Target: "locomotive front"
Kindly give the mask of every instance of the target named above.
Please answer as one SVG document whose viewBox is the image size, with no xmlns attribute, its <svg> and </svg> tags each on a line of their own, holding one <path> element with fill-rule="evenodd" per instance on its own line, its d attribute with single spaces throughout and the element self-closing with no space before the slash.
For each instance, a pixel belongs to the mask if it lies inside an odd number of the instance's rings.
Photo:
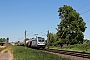
<svg viewBox="0 0 90 60">
<path fill-rule="evenodd" d="M 43 48 L 44 49 L 46 44 L 45 43 L 45 39 L 41 37 L 37 37 L 37 48 Z"/>
</svg>

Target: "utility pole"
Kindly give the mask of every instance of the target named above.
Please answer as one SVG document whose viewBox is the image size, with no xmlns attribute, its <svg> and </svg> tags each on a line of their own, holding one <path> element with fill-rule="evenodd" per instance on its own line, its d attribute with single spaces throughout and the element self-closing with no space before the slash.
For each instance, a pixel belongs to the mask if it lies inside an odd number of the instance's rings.
<svg viewBox="0 0 90 60">
<path fill-rule="evenodd" d="M 26 47 L 26 29 L 25 32 L 25 43 L 24 41 L 25 45 L 25 49 Z"/>
<path fill-rule="evenodd" d="M 47 46 L 49 50 L 50 45 L 50 41 L 48 40 L 50 40 L 49 31 L 48 29 L 47 40 Z"/>
</svg>

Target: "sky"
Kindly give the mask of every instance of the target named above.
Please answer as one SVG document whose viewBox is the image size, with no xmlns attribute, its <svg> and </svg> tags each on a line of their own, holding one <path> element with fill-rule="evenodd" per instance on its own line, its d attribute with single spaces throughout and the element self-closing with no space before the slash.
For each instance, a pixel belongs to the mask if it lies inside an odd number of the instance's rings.
<svg viewBox="0 0 90 60">
<path fill-rule="evenodd" d="M 54 28 L 57 28 L 57 26 L 60 22 L 60 20 L 58 14 L 59 14 L 58 11 L 59 7 L 62 7 L 64 5 L 68 5 L 73 7 L 76 11 L 80 13 L 82 18 L 83 18 L 86 23 L 87 28 L 85 32 L 84 33 L 85 36 L 83 37 L 86 39 L 90 39 L 90 27 L 88 26 L 90 26 L 89 22 L 90 24 L 89 18 L 90 20 L 90 7 L 89 9 L 90 5 L 90 0 L 85 0 L 87 1 L 83 0 L 0 0 L 0 37 L 5 37 L 5 38 L 9 37 L 10 41 L 11 42 L 15 42 L 19 40 L 19 41 L 23 41 L 25 36 L 24 37 L 24 32 L 26 29 L 27 33 L 26 31 L 27 36 L 25 37 L 30 38 L 35 37 L 35 34 L 38 34 L 38 36 L 42 36 L 42 37 L 46 38 L 47 31 L 49 30 L 51 32 L 55 33 L 58 31 Z"/>
</svg>

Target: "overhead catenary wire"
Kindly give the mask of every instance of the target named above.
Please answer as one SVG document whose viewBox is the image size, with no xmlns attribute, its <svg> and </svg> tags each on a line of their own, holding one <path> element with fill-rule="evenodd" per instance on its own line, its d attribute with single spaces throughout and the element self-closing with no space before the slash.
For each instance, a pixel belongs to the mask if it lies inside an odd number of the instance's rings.
<svg viewBox="0 0 90 60">
<path fill-rule="evenodd" d="M 87 4 L 78 9 L 79 10 L 80 10 L 85 7 L 89 5 L 90 3 Z"/>
<path fill-rule="evenodd" d="M 32 32 L 26 35 L 26 36 L 30 35 L 34 32 Z"/>
<path fill-rule="evenodd" d="M 41 32 L 38 34 L 42 34 L 43 33 L 45 37 L 47 34 L 43 32 L 47 32 L 47 30 L 45 30 Z M 50 25 L 51 27 L 48 28 L 49 31 L 51 28 L 56 28 L 54 26 L 56 25 L 54 24 Z"/>
<path fill-rule="evenodd" d="M 90 4 L 90 3 L 88 3 L 86 4 L 77 10 L 80 10 L 84 8 Z M 90 10 L 88 10 L 80 14 L 81 15 L 86 13 L 90 11 Z M 39 34 L 43 32 L 47 32 L 48 31 L 43 31 L 39 33 Z M 49 29 L 53 28 L 52 25 Z M 46 35 L 46 34 L 45 33 L 45 35 Z"/>
<path fill-rule="evenodd" d="M 80 10 L 84 8 L 90 4 L 90 3 L 88 3 L 86 4 L 77 10 Z"/>
<path fill-rule="evenodd" d="M 88 10 L 80 14 L 81 15 L 86 13 L 90 11 L 90 10 Z"/>
<path fill-rule="evenodd" d="M 88 10 L 80 14 L 81 15 L 86 13 L 90 11 L 90 10 Z M 48 31 L 43 31 L 39 33 L 39 34 L 43 32 L 47 32 Z M 52 25 L 49 29 L 53 28 L 53 27 Z M 46 35 L 46 34 L 45 33 L 45 35 Z"/>
<path fill-rule="evenodd" d="M 88 3 L 86 4 L 77 10 L 80 10 L 84 8 L 89 5 L 90 5 L 90 3 Z M 90 12 L 90 10 L 88 10 L 84 12 L 80 14 L 80 15 L 84 14 L 88 12 Z M 88 21 L 87 20 L 87 22 L 88 22 Z"/>
</svg>

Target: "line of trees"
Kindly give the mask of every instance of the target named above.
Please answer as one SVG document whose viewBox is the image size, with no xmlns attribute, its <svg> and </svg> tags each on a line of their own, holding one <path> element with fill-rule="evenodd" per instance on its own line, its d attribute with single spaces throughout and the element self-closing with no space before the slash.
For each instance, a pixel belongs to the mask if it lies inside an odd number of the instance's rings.
<svg viewBox="0 0 90 60">
<path fill-rule="evenodd" d="M 6 38 L 0 38 L 0 42 L 6 42 Z"/>
<path fill-rule="evenodd" d="M 8 44 L 9 38 L 0 38 L 0 42 L 7 42 Z"/>
<path fill-rule="evenodd" d="M 0 45 L 2 45 L 2 43 L 8 43 L 9 39 L 10 38 L 0 38 Z"/>
</svg>

